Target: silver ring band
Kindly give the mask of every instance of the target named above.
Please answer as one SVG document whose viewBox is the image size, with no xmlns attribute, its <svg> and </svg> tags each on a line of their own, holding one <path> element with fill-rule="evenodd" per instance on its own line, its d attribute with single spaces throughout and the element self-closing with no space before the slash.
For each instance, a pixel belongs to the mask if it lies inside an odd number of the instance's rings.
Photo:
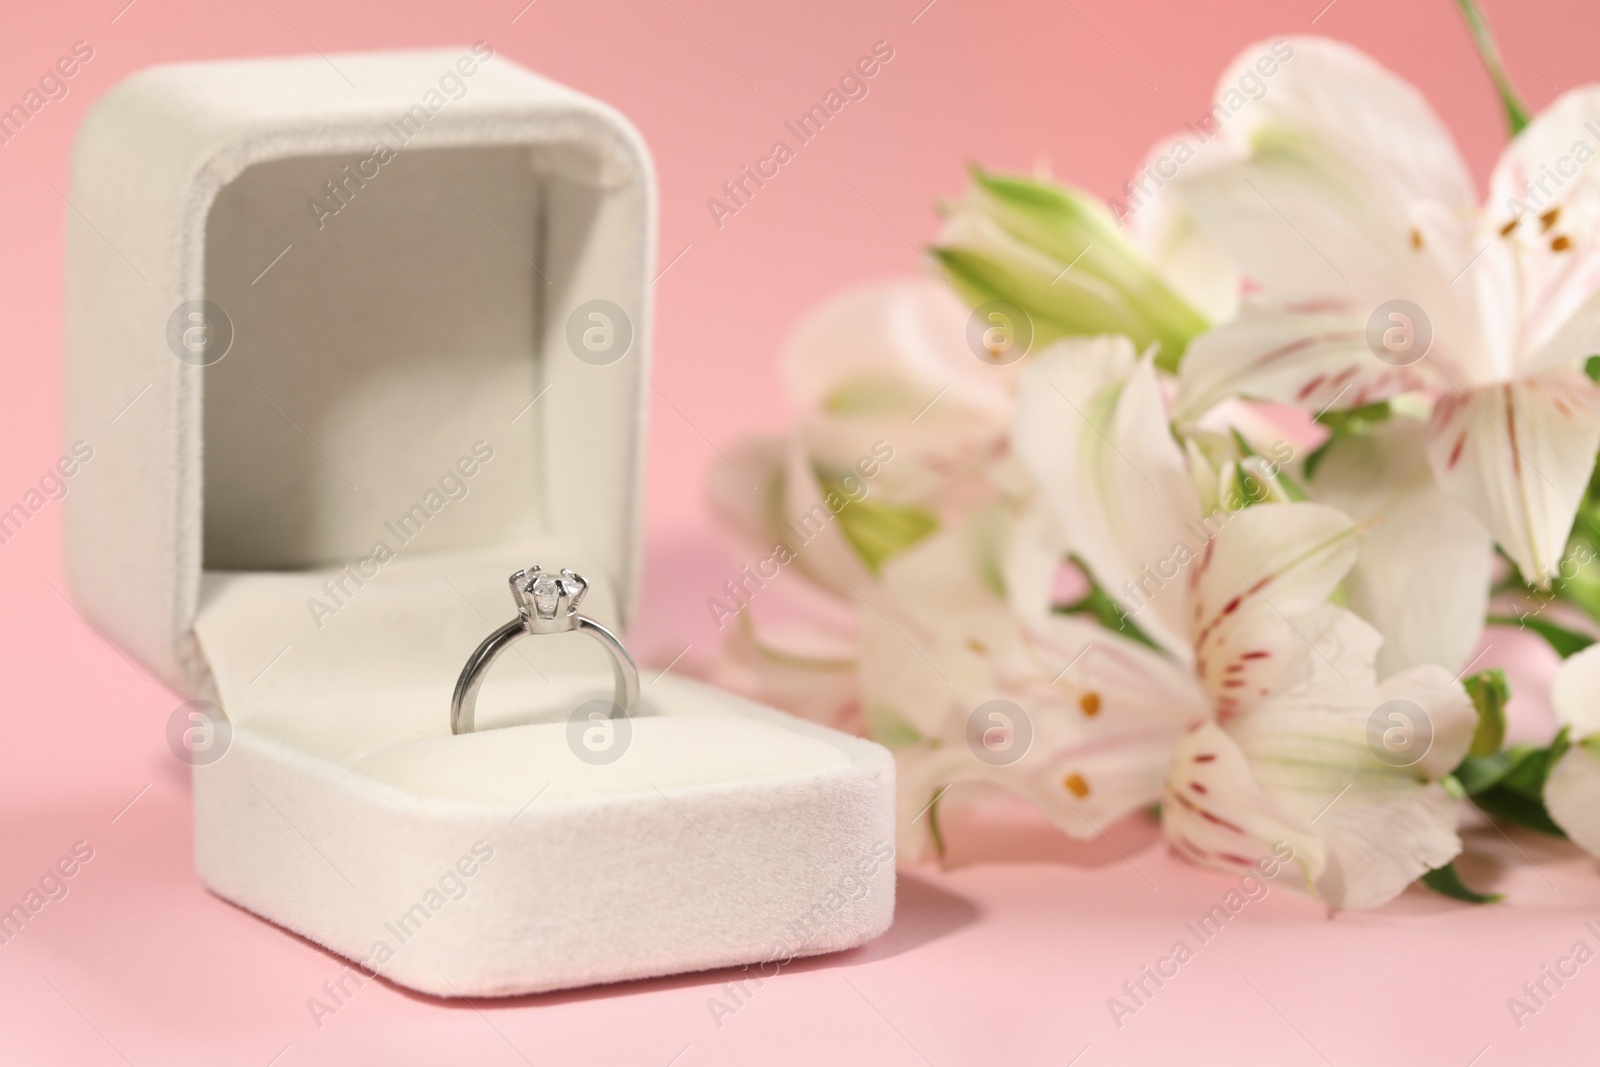
<svg viewBox="0 0 1600 1067">
<path fill-rule="evenodd" d="M 562 570 L 557 577 L 536 566 L 514 573 L 508 581 L 519 612 L 518 617 L 499 628 L 478 646 L 466 663 L 455 686 L 451 706 L 451 734 L 475 731 L 474 714 L 477 694 L 490 667 L 501 653 L 524 635 L 580 631 L 598 640 L 611 656 L 614 680 L 613 701 L 628 718 L 636 712 L 639 701 L 639 681 L 636 667 L 622 642 L 608 628 L 575 610 L 589 587 L 585 579 L 569 570 Z"/>
</svg>

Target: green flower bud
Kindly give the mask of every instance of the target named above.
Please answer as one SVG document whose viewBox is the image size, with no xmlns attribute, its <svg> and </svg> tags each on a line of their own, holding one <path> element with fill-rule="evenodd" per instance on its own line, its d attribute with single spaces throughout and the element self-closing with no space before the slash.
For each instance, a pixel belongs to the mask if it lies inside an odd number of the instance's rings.
<svg viewBox="0 0 1600 1067">
<path fill-rule="evenodd" d="M 974 167 L 972 185 L 964 197 L 946 208 L 946 225 L 933 251 L 956 289 L 975 306 L 1001 299 L 1023 308 L 1032 319 L 1035 349 L 1063 337 L 1116 333 L 1128 336 L 1141 349 L 1158 344 L 1157 366 L 1174 371 L 1189 341 L 1210 327 L 1205 318 L 1166 284 L 1119 228 L 1104 203 L 1084 191 L 1058 183 L 1012 175 L 989 174 Z"/>
</svg>

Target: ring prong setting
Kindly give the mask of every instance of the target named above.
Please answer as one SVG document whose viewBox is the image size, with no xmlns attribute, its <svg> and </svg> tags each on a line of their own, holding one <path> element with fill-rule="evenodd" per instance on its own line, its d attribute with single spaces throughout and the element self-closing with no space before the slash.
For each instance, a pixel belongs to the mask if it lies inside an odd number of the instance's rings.
<svg viewBox="0 0 1600 1067">
<path fill-rule="evenodd" d="M 523 624 L 531 633 L 555 632 L 574 628 L 578 607 L 588 590 L 588 583 L 583 577 L 566 568 L 555 574 L 536 566 L 511 574 L 509 584 Z"/>
</svg>

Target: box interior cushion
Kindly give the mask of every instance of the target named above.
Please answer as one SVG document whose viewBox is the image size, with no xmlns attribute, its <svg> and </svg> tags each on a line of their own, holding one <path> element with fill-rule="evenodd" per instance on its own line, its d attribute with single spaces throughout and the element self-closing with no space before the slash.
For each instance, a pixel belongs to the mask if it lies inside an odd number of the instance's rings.
<svg viewBox="0 0 1600 1067">
<path fill-rule="evenodd" d="M 472 510 L 430 508 L 427 549 L 496 549 L 554 535 L 593 549 L 591 569 L 606 574 L 624 615 L 636 593 L 655 225 L 654 172 L 638 135 L 611 109 L 481 50 L 348 55 L 347 84 L 320 57 L 164 66 L 129 77 L 92 108 L 75 145 L 67 261 L 67 439 L 116 439 L 74 485 L 64 522 L 72 590 L 95 624 L 184 692 L 208 694 L 214 687 L 193 636 L 203 571 L 291 570 L 354 563 L 427 496 L 478 441 L 497 450 Z M 619 309 L 632 344 L 612 363 L 579 356 L 568 329 L 595 300 Z M 223 359 L 201 367 L 176 347 L 184 310 L 201 303 L 234 337 Z M 418 105 L 452 68 L 473 71 L 449 99 Z"/>
<path fill-rule="evenodd" d="M 574 364 L 563 329 L 549 330 L 550 312 L 569 302 L 575 286 L 590 295 L 624 291 L 628 266 L 588 249 L 600 216 L 627 206 L 583 177 L 584 155 L 573 146 L 545 145 L 410 150 L 400 153 L 359 188 L 350 177 L 364 157 L 304 156 L 257 163 L 220 191 L 207 223 L 206 292 L 231 326 L 233 345 L 204 376 L 204 566 L 213 570 L 287 568 L 346 562 L 367 552 L 387 524 L 397 523 L 479 441 L 495 450 L 494 489 L 475 505 L 469 522 L 462 509 L 447 509 L 427 532 L 430 549 L 512 543 L 553 524 L 547 466 L 553 461 L 610 472 L 626 461 L 633 435 L 586 435 L 581 450 L 553 437 L 547 413 L 574 402 L 575 388 L 606 398 L 632 386 L 623 368 L 566 382 L 542 405 L 557 363 Z M 349 200 L 335 216 L 313 214 L 308 203 L 339 203 L 321 187 L 332 179 Z"/>
<path fill-rule="evenodd" d="M 535 333 L 541 281 L 529 256 L 537 254 L 541 188 L 526 147 L 414 151 L 397 157 L 317 230 L 305 205 L 325 181 L 363 157 L 299 157 L 255 165 L 222 190 L 209 217 L 206 294 L 231 319 L 234 341 L 226 356 L 204 374 L 205 558 L 207 569 L 256 569 L 311 566 L 358 558 L 479 440 L 494 448 L 495 461 L 486 472 L 493 484 L 471 512 L 446 507 L 426 533 L 431 548 L 504 542 L 539 526 L 544 486 L 538 463 L 539 407 L 526 408 L 542 386 Z M 284 258 L 255 280 L 280 251 Z"/>
</svg>

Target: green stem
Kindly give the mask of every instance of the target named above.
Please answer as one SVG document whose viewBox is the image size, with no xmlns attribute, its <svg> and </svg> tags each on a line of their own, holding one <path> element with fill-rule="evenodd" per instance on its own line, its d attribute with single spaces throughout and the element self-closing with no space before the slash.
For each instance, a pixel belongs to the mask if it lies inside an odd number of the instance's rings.
<svg viewBox="0 0 1600 1067">
<path fill-rule="evenodd" d="M 1468 26 L 1479 54 L 1495 85 L 1506 113 L 1510 134 L 1514 137 L 1530 123 L 1530 114 L 1518 95 L 1505 69 L 1488 28 L 1473 0 L 1456 0 Z"/>
<path fill-rule="evenodd" d="M 930 833 L 934 844 L 937 857 L 942 860 L 947 856 L 947 846 L 939 822 L 939 800 L 941 799 L 943 790 L 939 793 L 930 804 L 928 812 Z"/>
</svg>

